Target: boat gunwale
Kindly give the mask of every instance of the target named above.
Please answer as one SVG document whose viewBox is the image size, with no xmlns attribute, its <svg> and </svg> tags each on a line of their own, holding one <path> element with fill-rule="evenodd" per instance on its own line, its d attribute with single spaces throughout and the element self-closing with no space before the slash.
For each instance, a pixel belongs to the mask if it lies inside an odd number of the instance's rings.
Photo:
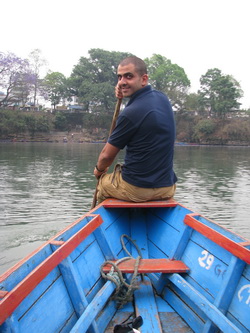
<svg viewBox="0 0 250 333">
<path fill-rule="evenodd" d="M 80 217 L 73 222 L 68 226 L 62 229 L 58 232 L 52 237 L 39 246 L 33 251 L 15 264 L 6 271 L 1 275 L 0 276 L 0 283 L 7 279 L 11 274 L 18 270 L 21 266 L 35 255 L 45 248 L 53 242 L 56 242 L 56 239 L 72 228 L 79 223 L 85 218 L 87 217 L 91 217 L 96 215 L 98 214 L 94 214 L 90 213 L 94 210 L 91 210 Z"/>
<path fill-rule="evenodd" d="M 0 277 L 0 283 L 2 278 L 7 278 L 29 259 L 48 245 L 58 245 L 60 247 L 46 259 L 35 267 L 32 271 L 9 292 L 3 291 L 0 294 L 0 309 L 1 307 L 1 295 L 4 301 L 4 299 L 8 298 L 10 293 L 14 292 L 17 286 L 25 281 L 28 276 L 32 274 L 52 256 L 68 242 L 80 232 L 84 228 L 90 224 L 94 219 L 99 217 L 102 221 L 102 212 L 106 210 L 121 208 L 125 209 L 130 208 L 136 212 L 133 208 L 152 209 L 153 213 L 156 207 L 162 209 L 166 208 L 177 207 L 177 212 L 179 207 L 187 208 L 186 207 L 173 200 L 148 202 L 141 203 L 125 202 L 114 199 L 108 199 L 62 230 L 32 253 Z M 182 221 L 186 226 L 186 230 L 190 230 L 190 236 L 194 232 L 204 236 L 208 238 L 220 247 L 225 248 L 230 253 L 241 259 L 235 252 L 234 245 L 235 243 L 239 252 L 250 253 L 250 249 L 248 249 L 250 242 L 245 239 L 217 223 L 208 219 L 201 215 L 196 213 L 190 213 L 182 216 Z M 86 224 L 69 238 L 65 242 L 58 240 L 64 233 L 73 228 L 80 222 L 84 221 L 86 219 Z M 237 235 L 239 243 L 233 239 L 229 239 L 230 235 Z M 226 248 L 222 245 L 225 239 L 229 245 Z M 103 223 L 102 222 L 95 228 L 97 228 Z M 243 258 L 246 263 L 250 263 Z M 209 235 L 212 230 L 212 236 Z M 62 258 L 58 264 L 64 259 Z M 0 317 L 0 325 L 1 323 L 1 315 Z M 31 291 L 36 287 L 35 285 Z M 212 225 L 209 225 L 210 221 Z M 72 249 L 71 253 L 75 249 Z M 43 276 L 41 280 L 45 277 Z"/>
<path fill-rule="evenodd" d="M 202 217 L 202 215 L 195 213 L 190 213 L 192 214 L 187 214 L 184 219 L 184 223 L 190 227 L 206 237 L 214 242 L 221 247 L 225 249 L 233 255 L 249 264 L 250 264 L 250 250 L 245 246 L 249 246 L 250 244 L 249 242 L 240 242 L 238 243 L 219 232 L 195 218 L 196 217 Z"/>
<path fill-rule="evenodd" d="M 18 306 L 43 279 L 56 267 L 88 236 L 97 228 L 103 223 L 103 221 L 100 215 L 86 214 L 86 216 L 93 217 L 87 224 L 72 236 L 66 241 L 56 250 L 47 258 L 43 261 L 36 267 L 9 292 L 5 293 L 4 297 L 0 301 L 0 325 L 2 325 L 7 318 L 13 313 Z M 46 243 L 46 245 L 52 244 L 55 237 Z"/>
</svg>

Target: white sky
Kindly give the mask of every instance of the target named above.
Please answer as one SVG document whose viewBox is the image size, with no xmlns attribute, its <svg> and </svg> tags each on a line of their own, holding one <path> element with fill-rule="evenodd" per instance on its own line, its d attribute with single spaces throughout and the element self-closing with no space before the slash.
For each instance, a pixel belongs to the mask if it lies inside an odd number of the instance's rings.
<svg viewBox="0 0 250 333">
<path fill-rule="evenodd" d="M 249 12 L 250 0 L 151 0 L 129 0 L 125 1 L 113 0 L 22 0 L 5 0 L 1 3 L 0 30 L 0 51 L 5 52 L 10 51 L 23 58 L 27 57 L 32 50 L 39 48 L 42 52 L 42 56 L 49 62 L 49 69 L 61 72 L 68 77 L 82 55 L 88 58 L 88 51 L 92 48 L 99 48 L 110 51 L 130 52 L 142 58 L 151 57 L 154 53 L 163 55 L 184 69 L 191 83 L 191 92 L 196 92 L 199 88 L 199 79 L 208 69 L 219 68 L 223 74 L 230 74 L 240 83 L 244 93 L 244 97 L 241 101 L 244 108 L 250 108 L 250 72 L 249 68 L 250 54 L 249 42 L 250 26 Z"/>
</svg>

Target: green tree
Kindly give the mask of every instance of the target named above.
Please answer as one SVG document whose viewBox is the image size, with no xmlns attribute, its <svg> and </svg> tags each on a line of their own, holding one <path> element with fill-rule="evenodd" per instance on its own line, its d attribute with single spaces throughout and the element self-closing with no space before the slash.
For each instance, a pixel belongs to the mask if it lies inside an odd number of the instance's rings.
<svg viewBox="0 0 250 333">
<path fill-rule="evenodd" d="M 223 75 L 220 69 L 214 68 L 207 71 L 205 75 L 201 76 L 200 82 L 201 84 L 200 90 L 198 92 L 200 99 L 201 104 L 205 107 L 208 112 L 209 116 L 213 115 L 216 117 L 223 118 L 229 112 L 237 110 L 240 106 L 238 99 L 242 97 L 242 91 L 239 84 L 232 76 L 228 75 Z"/>
<path fill-rule="evenodd" d="M 25 131 L 26 130 L 26 126 L 25 121 L 23 116 L 22 118 L 22 113 L 20 114 L 21 113 L 17 111 L 7 110 L 0 110 L 0 135 L 2 136 L 12 134 L 17 134 Z"/>
<path fill-rule="evenodd" d="M 78 102 L 84 105 L 86 111 L 101 112 L 113 111 L 115 101 L 114 88 L 117 82 L 117 75 L 116 73 L 119 62 L 124 58 L 132 54 L 121 52 L 107 51 L 100 49 L 91 49 L 89 52 L 89 58 L 81 57 L 78 63 L 74 68 L 72 73 L 68 81 L 68 86 L 71 87 L 70 91 L 70 95 L 74 95 L 78 97 Z"/>
<path fill-rule="evenodd" d="M 173 64 L 170 60 L 165 57 L 158 54 L 154 54 L 151 58 L 146 58 L 145 61 L 148 67 L 149 81 L 154 88 L 161 91 L 165 92 L 168 96 L 173 106 L 178 109 L 182 109 L 187 95 L 187 91 L 190 86 L 190 82 L 183 68 L 182 68 L 176 64 Z"/>
<path fill-rule="evenodd" d="M 69 126 L 68 122 L 67 117 L 66 115 L 60 112 L 58 112 L 57 114 L 56 112 L 54 123 L 55 129 L 62 131 L 64 131 L 68 130 Z"/>
<path fill-rule="evenodd" d="M 187 94 L 186 99 L 184 105 L 185 112 L 186 111 L 196 111 L 200 110 L 199 95 L 196 93 L 189 93 L 191 94 Z"/>
<path fill-rule="evenodd" d="M 50 101 L 53 106 L 54 110 L 57 104 L 58 104 L 65 98 L 66 94 L 66 78 L 62 73 L 56 72 L 52 72 L 47 74 L 43 80 L 43 85 L 42 89 L 44 98 Z"/>
</svg>

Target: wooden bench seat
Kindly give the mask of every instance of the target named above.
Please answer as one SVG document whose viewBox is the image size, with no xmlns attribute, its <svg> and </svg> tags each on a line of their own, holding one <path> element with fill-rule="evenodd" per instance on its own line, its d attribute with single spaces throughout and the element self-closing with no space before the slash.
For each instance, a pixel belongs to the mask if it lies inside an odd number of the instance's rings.
<svg viewBox="0 0 250 333">
<path fill-rule="evenodd" d="M 141 259 L 140 262 L 139 266 L 138 273 L 142 274 L 145 273 L 184 273 L 189 271 L 189 267 L 186 266 L 183 262 L 178 260 L 160 259 Z M 133 273 L 134 271 L 135 263 L 136 259 L 129 259 L 120 263 L 118 266 L 122 273 Z M 103 268 L 104 273 L 108 273 L 111 269 L 111 265 L 107 263 Z M 117 261 L 111 261 L 115 263 Z"/>
<path fill-rule="evenodd" d="M 113 199 L 106 199 L 101 205 L 105 208 L 156 208 L 165 207 L 163 208 L 170 207 L 176 207 L 178 203 L 173 199 L 163 200 L 158 201 L 138 202 L 129 202 L 111 198 Z"/>
</svg>

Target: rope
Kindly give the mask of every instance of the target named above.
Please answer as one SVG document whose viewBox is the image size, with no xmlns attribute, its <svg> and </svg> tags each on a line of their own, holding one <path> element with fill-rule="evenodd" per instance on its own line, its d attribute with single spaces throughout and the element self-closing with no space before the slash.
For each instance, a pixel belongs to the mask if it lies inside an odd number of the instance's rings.
<svg viewBox="0 0 250 333">
<path fill-rule="evenodd" d="M 107 261 L 102 264 L 100 270 L 103 278 L 113 282 L 116 286 L 116 290 L 114 295 L 112 298 L 118 302 L 118 309 L 128 302 L 132 301 L 134 291 L 139 288 L 137 281 L 138 270 L 140 261 L 142 257 L 141 251 L 134 241 L 127 235 L 123 234 L 120 238 L 123 250 L 128 254 L 128 257 L 124 257 L 118 260 L 114 263 L 110 261 Z M 136 249 L 139 255 L 136 259 L 135 263 L 134 270 L 130 283 L 127 283 L 123 277 L 122 273 L 118 267 L 121 262 L 131 259 L 134 259 L 131 253 L 127 249 L 124 240 L 125 236 L 132 244 Z M 108 264 L 112 266 L 108 274 L 103 273 L 103 267 Z"/>
<path fill-rule="evenodd" d="M 124 242 L 123 239 L 125 237 L 133 244 L 137 251 L 140 257 L 142 258 L 142 255 L 140 250 L 136 243 L 129 236 L 125 234 L 124 233 L 121 237 L 121 242 L 123 250 L 127 253 L 130 258 L 133 258 L 132 254 L 128 251 Z"/>
</svg>

